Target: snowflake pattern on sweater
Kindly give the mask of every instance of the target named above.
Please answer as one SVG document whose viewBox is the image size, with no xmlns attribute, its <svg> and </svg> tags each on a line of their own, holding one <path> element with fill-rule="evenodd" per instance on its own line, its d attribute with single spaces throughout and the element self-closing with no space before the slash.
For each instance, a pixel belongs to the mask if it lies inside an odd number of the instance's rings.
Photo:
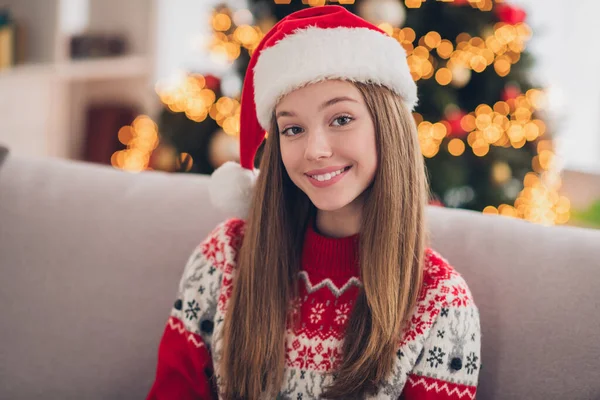
<svg viewBox="0 0 600 400">
<path fill-rule="evenodd" d="M 410 325 L 399 342 L 392 373 L 371 399 L 474 399 L 481 362 L 479 314 L 468 287 L 463 278 L 437 253 L 428 248 L 425 255 L 424 280 Z M 196 249 L 186 265 L 179 287 L 177 298 L 161 341 L 156 379 L 147 399 L 167 398 L 190 399 L 217 398 L 219 375 L 212 372 L 220 370 L 222 327 L 233 285 L 237 252 L 243 236 L 244 222 L 234 218 L 218 226 Z M 332 383 L 334 377 L 332 373 L 341 362 L 341 350 L 345 329 L 361 286 L 358 270 L 346 269 L 343 274 L 313 267 L 315 263 L 302 261 L 303 267 L 299 277 L 299 296 L 290 306 L 290 314 L 300 315 L 298 326 L 288 323 L 285 341 L 286 347 L 286 365 L 283 385 L 277 399 L 302 400 L 319 399 L 323 388 Z"/>
</svg>

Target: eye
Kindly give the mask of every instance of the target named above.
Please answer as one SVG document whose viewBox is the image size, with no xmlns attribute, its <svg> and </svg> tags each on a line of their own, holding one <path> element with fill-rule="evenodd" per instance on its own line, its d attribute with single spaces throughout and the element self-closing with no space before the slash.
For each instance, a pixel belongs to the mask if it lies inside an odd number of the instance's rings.
<svg viewBox="0 0 600 400">
<path fill-rule="evenodd" d="M 346 125 L 352 121 L 354 119 L 351 117 L 346 115 L 342 115 L 342 116 L 337 117 L 332 124 L 332 125 L 337 126 L 342 126 Z"/>
<path fill-rule="evenodd" d="M 302 133 L 302 128 L 301 128 L 297 126 L 294 126 L 287 128 L 282 131 L 281 130 L 281 135 L 288 136 L 294 136 L 300 133 Z"/>
</svg>

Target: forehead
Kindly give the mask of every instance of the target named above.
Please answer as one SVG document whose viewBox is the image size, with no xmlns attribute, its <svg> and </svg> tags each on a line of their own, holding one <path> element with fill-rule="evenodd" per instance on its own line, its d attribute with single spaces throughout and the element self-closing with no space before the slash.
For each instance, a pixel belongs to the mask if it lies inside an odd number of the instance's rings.
<svg viewBox="0 0 600 400">
<path fill-rule="evenodd" d="M 324 80 L 326 81 L 315 82 L 294 90 L 281 98 L 276 106 L 276 110 L 284 109 L 288 107 L 309 106 L 317 107 L 323 102 L 335 97 L 349 97 L 362 103 L 362 97 L 360 92 L 353 83 L 342 80 Z"/>
</svg>

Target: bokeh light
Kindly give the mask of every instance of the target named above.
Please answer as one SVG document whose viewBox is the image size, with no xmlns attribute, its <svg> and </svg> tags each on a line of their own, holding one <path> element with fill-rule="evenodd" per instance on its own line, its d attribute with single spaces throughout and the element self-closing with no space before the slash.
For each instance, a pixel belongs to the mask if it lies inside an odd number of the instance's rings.
<svg viewBox="0 0 600 400">
<path fill-rule="evenodd" d="M 149 169 L 149 163 L 152 152 L 159 146 L 158 126 L 148 115 L 141 115 L 136 117 L 132 124 L 120 128 L 118 135 L 119 140 L 124 144 L 127 145 L 127 149 L 115 152 L 111 157 L 111 165 L 116 168 L 126 170 L 132 172 L 138 172 Z"/>
</svg>

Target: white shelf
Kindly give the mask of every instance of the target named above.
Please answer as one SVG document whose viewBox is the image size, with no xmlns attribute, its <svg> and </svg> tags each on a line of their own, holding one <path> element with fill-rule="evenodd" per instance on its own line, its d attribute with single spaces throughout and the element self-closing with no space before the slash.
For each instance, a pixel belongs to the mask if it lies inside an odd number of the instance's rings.
<svg viewBox="0 0 600 400">
<path fill-rule="evenodd" d="M 55 66 L 57 74 L 61 79 L 73 81 L 84 81 L 118 79 L 141 78 L 149 76 L 150 72 L 150 61 L 147 56 L 132 55 L 119 57 L 98 59 L 80 60 L 72 61 L 64 63 L 60 63 Z"/>
<path fill-rule="evenodd" d="M 125 79 L 149 77 L 151 61 L 146 56 L 138 55 L 131 55 L 129 56 L 124 56 L 73 61 L 58 63 L 24 64 L 0 71 L 0 79 L 7 79 L 25 77 L 32 77 L 42 75 L 52 75 L 64 81 L 84 81 Z"/>
<path fill-rule="evenodd" d="M 48 75 L 53 73 L 54 69 L 54 65 L 51 63 L 40 63 L 38 64 L 22 64 L 6 69 L 0 70 L 0 79 L 5 81 L 14 78 L 29 77 L 33 77 L 41 75 Z"/>
<path fill-rule="evenodd" d="M 92 104 L 116 104 L 133 107 L 141 113 L 150 113 L 155 108 L 156 98 L 153 86 L 156 20 L 155 0 L 29 0 L 0 0 L 1 4 L 9 7 L 15 19 L 26 32 L 25 63 L 0 71 L 0 142 L 6 143 L 15 151 L 32 154 L 76 159 L 81 156 L 86 132 L 87 111 Z M 72 36 L 86 33 L 112 34 L 124 37 L 127 43 L 128 55 L 112 57 L 76 60 L 70 60 L 70 44 Z"/>
</svg>

